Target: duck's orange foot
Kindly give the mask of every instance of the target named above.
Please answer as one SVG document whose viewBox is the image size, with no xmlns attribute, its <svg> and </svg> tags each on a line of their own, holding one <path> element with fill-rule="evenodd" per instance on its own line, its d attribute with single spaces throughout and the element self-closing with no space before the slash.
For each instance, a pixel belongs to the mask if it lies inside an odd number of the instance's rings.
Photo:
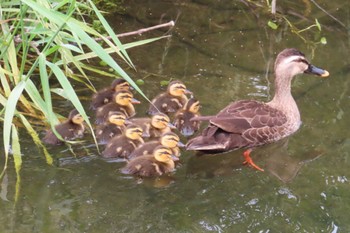
<svg viewBox="0 0 350 233">
<path fill-rule="evenodd" d="M 265 170 L 261 168 L 254 163 L 250 156 L 250 154 L 252 150 L 253 149 L 249 149 L 245 151 L 244 150 L 243 156 L 244 154 L 245 162 L 244 160 L 243 164 L 251 165 L 250 166 L 260 171 L 264 171 Z"/>
</svg>

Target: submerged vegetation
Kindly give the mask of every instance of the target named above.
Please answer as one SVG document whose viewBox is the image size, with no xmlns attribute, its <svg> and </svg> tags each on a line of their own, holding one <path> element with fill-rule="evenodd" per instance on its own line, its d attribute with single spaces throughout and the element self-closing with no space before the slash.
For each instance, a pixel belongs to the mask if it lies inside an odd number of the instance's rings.
<svg viewBox="0 0 350 233">
<path fill-rule="evenodd" d="M 91 90 L 95 90 L 86 72 L 102 72 L 85 64 L 88 59 L 97 58 L 104 62 L 119 76 L 126 80 L 142 95 L 146 98 L 138 87 L 118 63 L 109 54 L 116 53 L 128 66 L 135 68 L 126 51 L 130 48 L 152 42 L 163 37 L 122 44 L 103 16 L 91 0 L 84 2 L 79 2 L 72 0 L 61 1 L 47 0 L 36 1 L 30 0 L 13 1 L 9 0 L 3 0 L 0 4 L 0 78 L 1 82 L 0 93 L 0 104 L 3 108 L 0 113 L 0 120 L 3 125 L 3 142 L 6 161 L 1 177 L 6 169 L 9 153 L 13 155 L 17 172 L 21 166 L 21 153 L 18 130 L 18 126 L 23 126 L 32 138 L 36 145 L 43 150 L 48 164 L 52 164 L 52 159 L 38 136 L 36 127 L 48 124 L 55 130 L 53 126 L 57 124 L 59 116 L 54 110 L 53 95 L 57 95 L 71 103 L 72 107 L 79 111 L 93 132 L 90 122 L 74 88 L 73 82 L 79 82 Z M 84 18 L 86 12 L 98 19 L 104 30 L 95 30 Z M 98 32 L 102 31 L 106 34 Z"/>
</svg>

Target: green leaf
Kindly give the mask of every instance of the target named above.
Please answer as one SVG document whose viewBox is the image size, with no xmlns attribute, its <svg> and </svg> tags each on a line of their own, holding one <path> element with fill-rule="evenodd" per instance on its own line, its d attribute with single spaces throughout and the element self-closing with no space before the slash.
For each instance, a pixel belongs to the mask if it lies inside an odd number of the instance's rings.
<svg viewBox="0 0 350 233">
<path fill-rule="evenodd" d="M 22 80 L 13 89 L 7 101 L 5 108 L 4 120 L 3 125 L 3 138 L 5 154 L 6 159 L 8 158 L 8 154 L 10 146 L 11 128 L 14 115 L 16 109 L 17 103 L 26 85 L 26 81 Z"/>
<path fill-rule="evenodd" d="M 327 41 L 325 37 L 322 37 L 320 40 L 321 44 L 325 44 L 323 45 L 327 44 Z"/>
<path fill-rule="evenodd" d="M 317 19 L 315 19 L 315 23 L 319 31 L 321 31 L 321 26 Z"/>
<path fill-rule="evenodd" d="M 279 26 L 275 23 L 269 20 L 267 24 L 268 26 L 274 30 L 276 30 L 278 27 Z"/>
<path fill-rule="evenodd" d="M 17 179 L 16 180 L 15 199 L 14 197 L 15 203 L 18 201 L 20 190 L 20 185 L 21 181 L 20 177 L 20 173 L 22 162 L 20 146 L 18 134 L 17 129 L 15 125 L 13 125 L 12 128 L 12 149 L 15 167 Z"/>
</svg>

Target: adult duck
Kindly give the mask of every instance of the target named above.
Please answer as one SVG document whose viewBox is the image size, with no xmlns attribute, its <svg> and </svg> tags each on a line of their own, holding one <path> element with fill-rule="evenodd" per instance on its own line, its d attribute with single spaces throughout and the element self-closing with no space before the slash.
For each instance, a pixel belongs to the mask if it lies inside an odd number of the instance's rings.
<svg viewBox="0 0 350 233">
<path fill-rule="evenodd" d="M 279 53 L 275 62 L 275 94 L 273 98 L 270 102 L 265 103 L 252 100 L 242 100 L 234 102 L 230 104 L 214 116 L 193 118 L 193 120 L 209 120 L 209 126 L 204 129 L 200 135 L 188 141 L 186 146 L 187 150 L 201 151 L 205 153 L 217 153 L 229 151 L 241 148 L 248 148 L 244 153 L 245 163 L 249 164 L 259 170 L 264 170 L 254 164 L 250 157 L 250 153 L 254 147 L 277 141 L 290 135 L 297 131 L 301 125 L 300 114 L 296 103 L 291 94 L 291 82 L 294 76 L 303 73 L 314 74 L 322 77 L 326 77 L 330 74 L 325 70 L 316 67 L 310 64 L 303 53 L 293 48 L 288 48 Z"/>
</svg>

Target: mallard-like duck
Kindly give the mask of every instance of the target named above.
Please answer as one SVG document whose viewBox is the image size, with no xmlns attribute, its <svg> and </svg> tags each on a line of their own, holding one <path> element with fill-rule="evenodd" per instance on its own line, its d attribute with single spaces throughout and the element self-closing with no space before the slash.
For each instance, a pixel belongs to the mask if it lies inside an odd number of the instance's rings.
<svg viewBox="0 0 350 233">
<path fill-rule="evenodd" d="M 250 157 L 251 152 L 253 147 L 277 141 L 290 135 L 297 131 L 301 124 L 300 115 L 297 105 L 291 94 L 291 82 L 294 76 L 298 74 L 305 73 L 314 74 L 323 77 L 330 76 L 327 71 L 316 67 L 310 64 L 303 53 L 293 48 L 283 50 L 278 55 L 275 62 L 275 94 L 272 100 L 267 103 L 260 102 L 253 100 L 242 100 L 231 103 L 215 116 L 194 118 L 194 120 L 209 120 L 209 126 L 202 131 L 201 135 L 189 140 L 186 146 L 187 150 L 201 151 L 205 153 L 215 153 L 224 152 L 240 148 L 248 148 L 244 153 L 246 163 L 252 165 L 255 169 L 263 170 L 254 164 Z"/>
<path fill-rule="evenodd" d="M 175 126 L 171 123 L 169 118 L 166 114 L 158 112 L 150 118 L 149 117 L 141 118 L 135 118 L 129 119 L 130 122 L 137 125 L 141 126 L 143 129 L 143 137 L 159 137 L 163 134 L 167 132 L 171 132 L 171 129 L 175 129 Z"/>
<path fill-rule="evenodd" d="M 105 88 L 99 91 L 93 95 L 91 105 L 91 109 L 95 110 L 100 107 L 111 102 L 113 98 L 113 94 L 118 91 L 125 90 L 130 90 L 130 84 L 125 80 L 121 78 L 117 78 L 119 79 L 115 79 L 111 84 L 110 87 Z"/>
<path fill-rule="evenodd" d="M 117 135 L 124 133 L 126 128 L 125 124 L 126 120 L 126 116 L 121 112 L 116 111 L 112 111 L 108 113 L 108 117 L 106 122 L 97 126 L 95 131 L 96 133 L 96 138 L 98 142 L 102 144 L 106 144 L 110 139 Z"/>
<path fill-rule="evenodd" d="M 67 120 L 55 126 L 55 130 L 59 133 L 64 140 L 67 141 L 73 140 L 77 138 L 81 138 L 83 135 L 85 130 L 84 121 L 83 117 L 80 115 L 78 111 L 74 109 L 70 112 Z M 63 143 L 50 129 L 46 133 L 45 137 L 43 138 L 43 142 L 54 145 L 59 145 Z"/>
<path fill-rule="evenodd" d="M 188 99 L 186 95 L 187 94 L 192 94 L 181 81 L 173 81 L 168 84 L 167 91 L 156 96 L 151 102 L 151 104 L 148 110 L 148 114 L 153 115 L 159 112 L 162 112 L 166 114 L 171 113 L 175 113 L 176 111 L 184 106 Z"/>
<path fill-rule="evenodd" d="M 129 155 L 129 159 L 133 159 L 140 156 L 148 154 L 152 154 L 154 150 L 156 147 L 161 145 L 171 149 L 173 154 L 178 157 L 180 156 L 180 152 L 179 147 L 184 147 L 184 145 L 180 140 L 179 136 L 172 132 L 167 132 L 162 135 L 159 139 L 160 140 L 153 140 L 142 144 L 138 147 Z"/>
<path fill-rule="evenodd" d="M 177 161 L 178 159 L 176 156 L 172 155 L 172 151 L 168 148 L 163 146 L 157 146 L 151 155 L 144 155 L 136 158 L 132 160 L 122 169 L 122 173 L 135 175 L 143 177 L 153 177 L 160 176 L 167 173 L 174 171 L 175 165 L 174 161 Z"/>
<path fill-rule="evenodd" d="M 123 113 L 124 113 L 127 118 L 131 117 L 135 115 L 135 109 L 133 105 L 133 104 L 137 104 L 141 102 L 133 98 L 133 94 L 130 91 L 124 90 L 115 93 L 113 96 L 114 101 L 107 104 L 101 107 L 96 110 L 96 124 L 100 124 L 106 121 L 108 116 L 108 113 L 112 111 L 119 111 Z"/>
<path fill-rule="evenodd" d="M 129 154 L 142 143 L 144 143 L 143 139 L 142 138 L 142 132 L 143 132 L 141 127 L 136 125 L 127 125 L 126 129 L 124 134 L 113 137 L 107 144 L 103 152 L 102 153 L 102 157 L 107 158 L 128 158 Z"/>
<path fill-rule="evenodd" d="M 194 98 L 190 98 L 184 106 L 183 108 L 177 111 L 174 117 L 174 124 L 181 134 L 187 137 L 188 137 L 194 134 L 194 132 L 198 131 L 198 130 L 200 126 L 200 121 L 194 120 L 190 120 L 194 117 L 199 117 L 200 115 L 199 111 L 200 107 L 200 104 L 198 100 Z"/>
</svg>

